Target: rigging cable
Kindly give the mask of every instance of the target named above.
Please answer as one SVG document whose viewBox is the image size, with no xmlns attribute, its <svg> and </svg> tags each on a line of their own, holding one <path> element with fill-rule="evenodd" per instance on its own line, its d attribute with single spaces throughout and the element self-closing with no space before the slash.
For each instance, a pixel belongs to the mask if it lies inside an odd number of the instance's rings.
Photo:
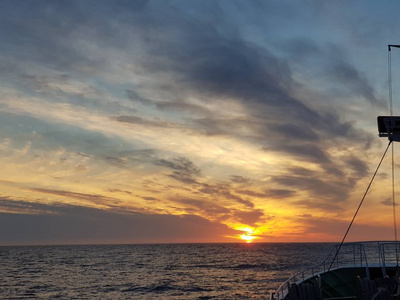
<svg viewBox="0 0 400 300">
<path fill-rule="evenodd" d="M 394 156 L 394 143 L 392 143 L 392 196 L 393 212 L 393 216 L 394 232 L 395 236 L 396 254 L 396 273 L 400 272 L 399 271 L 398 269 L 399 263 L 399 253 L 398 248 L 397 229 L 396 212 L 395 205 L 396 207 L 395 196 L 394 173 L 395 169 Z"/>
<path fill-rule="evenodd" d="M 376 175 L 384 158 L 385 157 L 390 145 L 392 144 L 392 141 L 390 140 L 378 165 L 377 168 L 374 173 L 366 190 L 352 219 L 342 240 L 329 267 L 327 272 L 329 272 L 334 262 L 337 257 L 340 250 L 355 219 L 360 209 L 367 194 Z"/>
<path fill-rule="evenodd" d="M 393 216 L 393 220 L 395 240 L 396 250 L 396 273 L 400 272 L 399 271 L 398 269 L 399 263 L 399 253 L 398 247 L 397 228 L 396 211 L 395 207 L 396 205 L 395 198 L 395 175 L 394 177 L 395 172 L 394 151 L 394 144 L 392 144 L 392 196 Z M 399 48 L 399 45 L 388 45 L 388 75 L 389 97 L 389 102 L 390 116 L 393 116 L 392 83 L 392 78 L 391 55 L 391 47 L 394 47 Z M 395 275 L 398 277 L 398 274 Z M 391 133 L 393 134 L 393 130 Z"/>
</svg>

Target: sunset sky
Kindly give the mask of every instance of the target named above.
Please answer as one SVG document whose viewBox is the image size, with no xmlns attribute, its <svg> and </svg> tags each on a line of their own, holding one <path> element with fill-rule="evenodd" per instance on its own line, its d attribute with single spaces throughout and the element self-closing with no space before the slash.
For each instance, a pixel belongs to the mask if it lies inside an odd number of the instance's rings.
<svg viewBox="0 0 400 300">
<path fill-rule="evenodd" d="M 27 1 L 1 0 L 0 9 L 0 245 L 50 244 L 217 242 L 238 242 L 252 239 L 257 242 L 295 242 L 340 241 L 356 209 L 387 144 L 387 140 L 377 137 L 376 116 L 388 114 L 387 44 L 400 44 L 400 1 L 244 1 L 227 0 L 137 1 Z M 390 155 L 384 162 L 349 235 L 348 240 L 393 239 Z M 392 49 L 394 114 L 400 114 L 400 49 Z"/>
</svg>

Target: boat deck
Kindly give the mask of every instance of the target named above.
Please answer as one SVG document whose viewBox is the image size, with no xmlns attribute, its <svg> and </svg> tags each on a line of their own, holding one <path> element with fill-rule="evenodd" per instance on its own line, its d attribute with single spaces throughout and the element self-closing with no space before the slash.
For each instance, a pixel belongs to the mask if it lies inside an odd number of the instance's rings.
<svg viewBox="0 0 400 300">
<path fill-rule="evenodd" d="M 323 299 L 327 300 L 352 299 L 372 299 L 372 295 L 379 293 L 387 293 L 388 297 L 377 297 L 373 299 L 400 299 L 397 295 L 399 285 L 398 280 L 393 278 L 399 278 L 400 268 L 398 262 L 400 243 L 386 242 L 369 242 L 367 243 L 349 243 L 344 245 L 340 252 L 340 255 L 335 256 L 337 248 L 334 248 L 325 261 L 319 265 L 299 273 L 292 277 L 279 287 L 276 293 L 271 294 L 270 300 L 316 300 Z"/>
</svg>

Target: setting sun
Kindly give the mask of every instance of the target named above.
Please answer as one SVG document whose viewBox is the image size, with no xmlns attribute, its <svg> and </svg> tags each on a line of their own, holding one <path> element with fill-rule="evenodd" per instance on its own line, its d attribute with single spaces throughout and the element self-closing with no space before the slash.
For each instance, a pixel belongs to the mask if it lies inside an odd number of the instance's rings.
<svg viewBox="0 0 400 300">
<path fill-rule="evenodd" d="M 246 234 L 242 234 L 240 237 L 240 238 L 248 243 L 250 243 L 257 237 Z"/>
<path fill-rule="evenodd" d="M 242 240 L 248 242 L 246 243 L 251 243 L 255 238 L 256 240 L 256 236 L 253 236 L 254 230 L 253 228 L 246 227 L 244 228 L 243 228 L 238 229 L 244 232 L 244 233 L 240 235 L 240 237 Z"/>
</svg>

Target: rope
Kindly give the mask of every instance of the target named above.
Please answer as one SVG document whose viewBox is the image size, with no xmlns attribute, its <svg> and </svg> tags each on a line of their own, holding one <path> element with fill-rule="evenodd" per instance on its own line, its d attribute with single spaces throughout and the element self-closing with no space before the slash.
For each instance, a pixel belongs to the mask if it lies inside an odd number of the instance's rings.
<svg viewBox="0 0 400 300">
<path fill-rule="evenodd" d="M 364 194 L 354 215 L 340 244 L 330 265 L 328 269 L 328 273 L 329 272 L 334 262 L 337 257 L 340 250 L 355 219 L 362 205 L 367 194 L 376 175 L 385 156 L 388 150 L 390 145 L 391 145 L 392 141 L 389 141 L 389 142 L 385 151 L 376 169 Z"/>
<path fill-rule="evenodd" d="M 392 145 L 392 190 L 393 210 L 393 215 L 394 233 L 395 237 L 396 253 L 396 273 L 398 273 L 399 260 L 398 247 L 398 243 L 397 245 L 398 240 L 397 235 L 397 227 L 396 214 L 396 210 L 395 205 L 396 207 L 395 196 L 395 183 L 394 185 L 395 178 L 394 174 L 395 170 L 394 155 L 394 142 Z"/>
<path fill-rule="evenodd" d="M 396 204 L 395 199 L 395 175 L 394 177 L 395 172 L 394 151 L 394 144 L 392 144 L 392 196 L 393 216 L 393 220 L 395 240 L 396 250 L 396 277 L 398 277 L 399 269 L 398 271 L 399 261 L 399 256 L 397 232 L 396 207 L 395 209 Z M 391 55 L 391 47 L 395 47 L 398 48 L 398 45 L 388 45 L 388 70 L 389 96 L 390 116 L 393 116 L 393 110 L 392 89 L 392 78 Z"/>
</svg>

